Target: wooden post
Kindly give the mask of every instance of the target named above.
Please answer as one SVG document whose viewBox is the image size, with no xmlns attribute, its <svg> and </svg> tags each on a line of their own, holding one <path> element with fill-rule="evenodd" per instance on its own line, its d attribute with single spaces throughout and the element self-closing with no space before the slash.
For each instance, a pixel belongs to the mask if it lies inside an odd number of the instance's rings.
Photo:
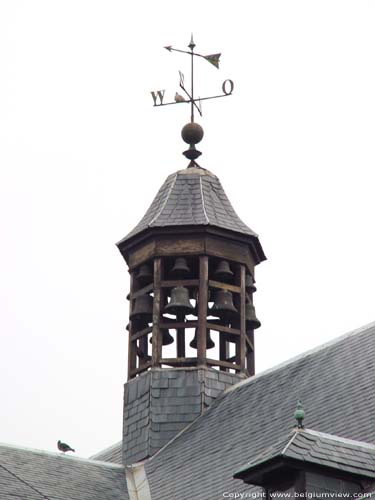
<svg viewBox="0 0 375 500">
<path fill-rule="evenodd" d="M 255 374 L 255 359 L 254 350 L 250 350 L 249 346 L 247 346 L 247 369 L 249 376 L 251 376 Z M 254 331 L 248 331 L 247 334 L 255 350 L 254 341 Z"/>
<path fill-rule="evenodd" d="M 225 339 L 225 333 L 220 332 L 219 337 L 219 357 L 220 361 L 227 361 L 229 354 L 228 342 Z M 221 366 L 219 371 L 223 371 L 227 372 L 229 368 Z"/>
<path fill-rule="evenodd" d="M 199 256 L 199 285 L 198 308 L 198 340 L 197 344 L 198 350 L 197 357 L 198 355 L 198 365 L 206 365 L 207 324 L 207 313 L 208 291 L 208 256 Z"/>
<path fill-rule="evenodd" d="M 184 358 L 185 356 L 185 330 L 186 329 L 182 328 L 181 329 L 177 329 L 177 358 Z M 178 324 L 179 323 L 184 321 L 184 316 L 178 315 L 176 319 L 177 319 Z"/>
<path fill-rule="evenodd" d="M 139 346 L 141 353 L 143 357 L 140 360 L 139 365 L 143 365 L 147 363 L 148 359 L 148 335 L 143 335 L 139 340 Z"/>
<path fill-rule="evenodd" d="M 240 286 L 241 290 L 240 295 L 240 330 L 239 353 L 239 363 L 241 368 L 241 372 L 245 372 L 246 368 L 246 361 L 245 363 L 246 355 L 246 272 L 245 265 L 242 264 L 240 267 Z"/>
<path fill-rule="evenodd" d="M 133 329 L 133 323 L 130 319 L 129 324 L 129 329 L 128 336 L 129 334 L 128 343 L 128 381 L 131 377 L 131 374 L 134 369 L 136 369 L 136 363 L 137 359 L 136 352 L 136 341 L 132 341 Z M 130 289 L 129 312 L 129 319 L 132 312 L 133 306 L 132 296 L 134 285 L 134 278 L 133 273 L 130 273 Z"/>
<path fill-rule="evenodd" d="M 154 261 L 154 289 L 153 312 L 153 319 L 152 342 L 152 366 L 160 366 L 160 362 L 162 351 L 162 339 L 160 327 L 160 322 L 163 303 L 162 290 L 161 286 L 162 270 L 162 261 L 160 257 L 156 257 Z"/>
</svg>

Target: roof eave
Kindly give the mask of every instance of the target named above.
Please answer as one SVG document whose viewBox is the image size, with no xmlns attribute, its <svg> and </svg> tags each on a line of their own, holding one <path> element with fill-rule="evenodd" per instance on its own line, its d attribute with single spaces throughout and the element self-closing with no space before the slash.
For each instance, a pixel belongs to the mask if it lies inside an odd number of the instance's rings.
<svg viewBox="0 0 375 500">
<path fill-rule="evenodd" d="M 123 256 L 127 258 L 129 250 L 143 241 L 148 238 L 159 235 L 166 235 L 186 233 L 197 233 L 224 234 L 231 239 L 237 241 L 248 244 L 250 246 L 256 265 L 267 259 L 260 242 L 257 236 L 241 233 L 217 226 L 209 224 L 205 225 L 202 224 L 198 225 L 188 225 L 148 227 L 128 239 L 127 236 L 115 244 Z"/>
</svg>

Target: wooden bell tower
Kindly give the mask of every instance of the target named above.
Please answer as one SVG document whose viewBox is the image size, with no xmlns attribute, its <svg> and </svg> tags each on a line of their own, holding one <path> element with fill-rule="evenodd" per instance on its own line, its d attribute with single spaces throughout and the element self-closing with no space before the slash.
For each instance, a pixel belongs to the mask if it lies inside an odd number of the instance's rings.
<svg viewBox="0 0 375 500">
<path fill-rule="evenodd" d="M 225 194 L 217 177 L 206 170 L 193 166 L 169 176 L 142 221 L 118 246 L 128 265 L 131 279 L 129 299 L 129 333 L 128 378 L 133 378 L 153 367 L 165 368 L 210 367 L 217 370 L 249 376 L 254 374 L 254 331 L 261 325 L 255 314 L 253 295 L 256 290 L 255 286 L 254 267 L 265 257 L 257 236 L 238 218 Z"/>
<path fill-rule="evenodd" d="M 117 244 L 128 266 L 130 275 L 129 311 L 128 380 L 124 387 L 124 417 L 122 455 L 124 464 L 134 463 L 152 455 L 198 416 L 227 388 L 254 373 L 254 331 L 261 325 L 255 314 L 253 295 L 255 291 L 255 266 L 265 258 L 258 236 L 238 217 L 216 176 L 196 163 L 201 153 L 196 147 L 203 137 L 203 128 L 194 121 L 194 108 L 200 109 L 194 96 L 193 66 L 195 56 L 202 57 L 218 69 L 220 53 L 204 57 L 194 52 L 195 44 L 192 36 L 188 52 L 166 47 L 171 52 L 187 53 L 191 59 L 191 88 L 189 93 L 184 86 L 184 77 L 180 72 L 180 87 L 189 98 L 192 120 L 182 128 L 181 136 L 190 147 L 182 154 L 190 161 L 188 168 L 176 172 L 167 178 L 141 221 L 127 236 Z M 164 91 L 152 92 L 155 106 L 163 104 Z M 231 95 L 234 83 L 228 80 L 223 85 L 223 97 Z M 184 98 L 176 94 L 176 102 L 167 104 L 186 102 Z"/>
</svg>

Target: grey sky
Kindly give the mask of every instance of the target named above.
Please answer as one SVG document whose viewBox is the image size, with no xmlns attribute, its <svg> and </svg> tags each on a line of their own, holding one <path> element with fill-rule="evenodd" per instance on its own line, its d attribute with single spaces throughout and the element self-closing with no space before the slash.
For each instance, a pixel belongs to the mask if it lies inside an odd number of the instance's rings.
<svg viewBox="0 0 375 500">
<path fill-rule="evenodd" d="M 230 78 L 236 83 L 233 96 L 203 104 L 205 136 L 201 144 L 201 165 L 218 175 L 239 216 L 258 233 L 268 259 L 258 267 L 255 303 L 263 327 L 255 333 L 257 372 L 374 319 L 375 247 L 374 227 L 375 47 L 375 3 L 370 1 L 308 1 L 159 2 L 3 0 L 0 4 L 0 199 L 1 215 L 0 302 L 1 306 L 0 441 L 53 450 L 57 439 L 67 440 L 84 457 L 121 439 L 122 385 L 126 378 L 127 271 L 114 244 L 138 223 L 167 175 L 187 165 L 179 132 L 190 116 L 184 104 L 154 110 L 150 90 L 164 89 L 171 100 L 178 89 L 178 69 L 188 74 L 188 60 L 162 48 L 170 44 L 185 48 L 193 30 L 198 51 L 205 53 L 222 52 L 220 71 L 201 59 L 196 66 L 198 96 L 220 93 L 223 80 Z"/>
</svg>

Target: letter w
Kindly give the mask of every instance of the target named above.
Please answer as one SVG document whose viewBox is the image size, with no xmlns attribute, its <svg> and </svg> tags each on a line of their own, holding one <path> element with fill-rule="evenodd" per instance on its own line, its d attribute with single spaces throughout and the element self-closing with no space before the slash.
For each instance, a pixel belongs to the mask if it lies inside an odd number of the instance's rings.
<svg viewBox="0 0 375 500">
<path fill-rule="evenodd" d="M 154 106 L 160 105 L 163 104 L 163 100 L 165 92 L 165 90 L 158 91 L 154 92 L 155 91 L 151 91 L 152 97 L 154 102 Z M 161 103 L 157 104 L 157 101 L 159 97 L 160 102 Z"/>
</svg>

